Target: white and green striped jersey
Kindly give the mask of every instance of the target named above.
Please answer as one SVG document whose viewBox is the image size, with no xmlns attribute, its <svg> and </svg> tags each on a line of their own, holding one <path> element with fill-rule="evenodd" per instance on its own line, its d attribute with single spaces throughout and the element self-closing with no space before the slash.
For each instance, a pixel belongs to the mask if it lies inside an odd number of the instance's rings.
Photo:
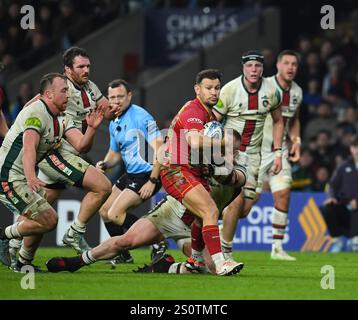
<svg viewBox="0 0 358 320">
<path fill-rule="evenodd" d="M 40 140 L 36 152 L 36 161 L 39 162 L 46 155 L 48 151 L 58 146 L 65 132 L 70 129 L 75 127 L 73 123 L 64 113 L 57 116 L 53 115 L 44 101 L 40 99 L 32 103 L 21 111 L 18 115 L 14 123 L 11 127 L 6 136 L 0 149 L 0 181 L 5 182 L 9 182 L 21 180 L 25 180 L 23 165 L 23 136 L 25 131 L 30 129 L 38 132 L 40 136 Z"/>
<path fill-rule="evenodd" d="M 68 117 L 74 122 L 75 127 L 79 129 L 83 133 L 85 133 L 87 126 L 86 115 L 96 107 L 96 103 L 103 97 L 103 95 L 96 85 L 92 81 L 88 81 L 85 85 L 80 87 L 69 79 L 67 79 L 67 84 L 69 88 L 69 98 L 65 112 Z M 73 148 L 74 147 L 65 140 L 62 143 L 61 147 L 75 154 L 80 154 Z"/>
<path fill-rule="evenodd" d="M 284 128 L 284 133 L 282 145 L 282 149 L 287 149 L 286 139 L 289 131 L 290 121 L 295 115 L 302 101 L 302 89 L 297 83 L 293 81 L 290 88 L 288 90 L 284 90 L 279 84 L 276 75 L 266 79 L 276 86 L 280 93 L 282 103 L 281 104 L 281 109 L 285 127 Z M 262 145 L 262 152 L 268 153 L 273 152 L 273 123 L 272 116 L 268 115 L 265 122 L 264 129 L 264 135 Z"/>
</svg>

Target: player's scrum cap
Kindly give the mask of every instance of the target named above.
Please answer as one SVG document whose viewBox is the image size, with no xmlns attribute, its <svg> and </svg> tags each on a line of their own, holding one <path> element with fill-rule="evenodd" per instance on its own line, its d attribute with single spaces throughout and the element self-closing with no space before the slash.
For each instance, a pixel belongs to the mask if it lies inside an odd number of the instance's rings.
<svg viewBox="0 0 358 320">
<path fill-rule="evenodd" d="M 242 64 L 244 64 L 249 61 L 257 61 L 263 64 L 264 62 L 264 57 L 260 52 L 256 51 L 249 51 L 245 53 L 244 53 L 241 59 L 242 59 Z"/>
</svg>

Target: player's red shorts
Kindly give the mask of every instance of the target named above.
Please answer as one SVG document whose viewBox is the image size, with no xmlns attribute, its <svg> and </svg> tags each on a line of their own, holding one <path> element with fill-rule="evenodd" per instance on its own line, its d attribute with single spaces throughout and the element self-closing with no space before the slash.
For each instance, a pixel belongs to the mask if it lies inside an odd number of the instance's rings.
<svg viewBox="0 0 358 320">
<path fill-rule="evenodd" d="M 173 165 L 169 167 L 162 167 L 160 173 L 162 184 L 166 192 L 177 200 L 181 202 L 187 192 L 188 192 L 201 183 L 210 194 L 210 188 L 206 179 L 201 176 L 198 172 L 182 166 Z"/>
</svg>

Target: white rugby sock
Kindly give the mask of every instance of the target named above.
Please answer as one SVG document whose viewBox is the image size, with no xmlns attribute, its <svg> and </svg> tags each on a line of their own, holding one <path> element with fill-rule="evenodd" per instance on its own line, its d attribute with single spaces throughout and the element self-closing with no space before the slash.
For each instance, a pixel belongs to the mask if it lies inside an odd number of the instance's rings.
<svg viewBox="0 0 358 320">
<path fill-rule="evenodd" d="M 10 247 L 11 248 L 20 249 L 22 245 L 22 239 L 17 239 L 13 238 L 15 239 L 11 239 L 9 243 Z"/>
<path fill-rule="evenodd" d="M 21 263 L 26 264 L 31 264 L 31 263 L 34 258 L 35 252 L 37 250 L 35 250 L 31 248 L 26 248 L 22 245 L 19 251 L 19 257 L 18 259 Z"/>
<path fill-rule="evenodd" d="M 14 224 L 7 227 L 6 227 L 4 231 L 6 236 L 9 239 L 20 238 L 23 236 L 19 233 L 18 228 L 19 222 L 14 223 Z"/>
<path fill-rule="evenodd" d="M 224 253 L 228 253 L 232 252 L 233 242 L 234 241 L 227 241 L 222 238 L 221 237 L 221 242 L 222 252 Z"/>
<path fill-rule="evenodd" d="M 89 250 L 90 251 L 86 251 L 82 253 L 81 257 L 84 263 L 87 265 L 95 263 L 97 261 L 93 256 L 91 251 Z"/>
<path fill-rule="evenodd" d="M 288 213 L 286 212 L 280 211 L 275 208 L 273 209 L 272 220 L 272 226 L 273 246 L 274 246 L 278 248 L 282 248 L 282 242 L 284 237 L 285 231 L 288 221 Z"/>
<path fill-rule="evenodd" d="M 220 265 L 224 260 L 225 262 L 225 260 L 224 256 L 222 252 L 218 252 L 218 253 L 211 255 L 212 258 L 215 265 L 216 266 Z"/>
<path fill-rule="evenodd" d="M 85 233 L 86 229 L 86 224 L 84 224 L 77 219 L 79 218 L 76 218 L 74 222 L 71 225 L 69 231 L 69 236 L 73 236 L 74 232 L 83 233 Z"/>
</svg>

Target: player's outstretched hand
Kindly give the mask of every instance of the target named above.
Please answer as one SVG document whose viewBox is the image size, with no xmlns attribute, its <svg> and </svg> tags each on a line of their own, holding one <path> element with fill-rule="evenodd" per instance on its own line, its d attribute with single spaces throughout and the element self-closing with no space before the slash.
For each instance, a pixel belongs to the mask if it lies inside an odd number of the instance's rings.
<svg viewBox="0 0 358 320">
<path fill-rule="evenodd" d="M 103 106 L 99 106 L 94 109 L 89 113 L 87 114 L 86 119 L 88 126 L 93 128 L 94 129 L 98 128 L 102 121 L 104 116 L 104 108 Z"/>
</svg>

